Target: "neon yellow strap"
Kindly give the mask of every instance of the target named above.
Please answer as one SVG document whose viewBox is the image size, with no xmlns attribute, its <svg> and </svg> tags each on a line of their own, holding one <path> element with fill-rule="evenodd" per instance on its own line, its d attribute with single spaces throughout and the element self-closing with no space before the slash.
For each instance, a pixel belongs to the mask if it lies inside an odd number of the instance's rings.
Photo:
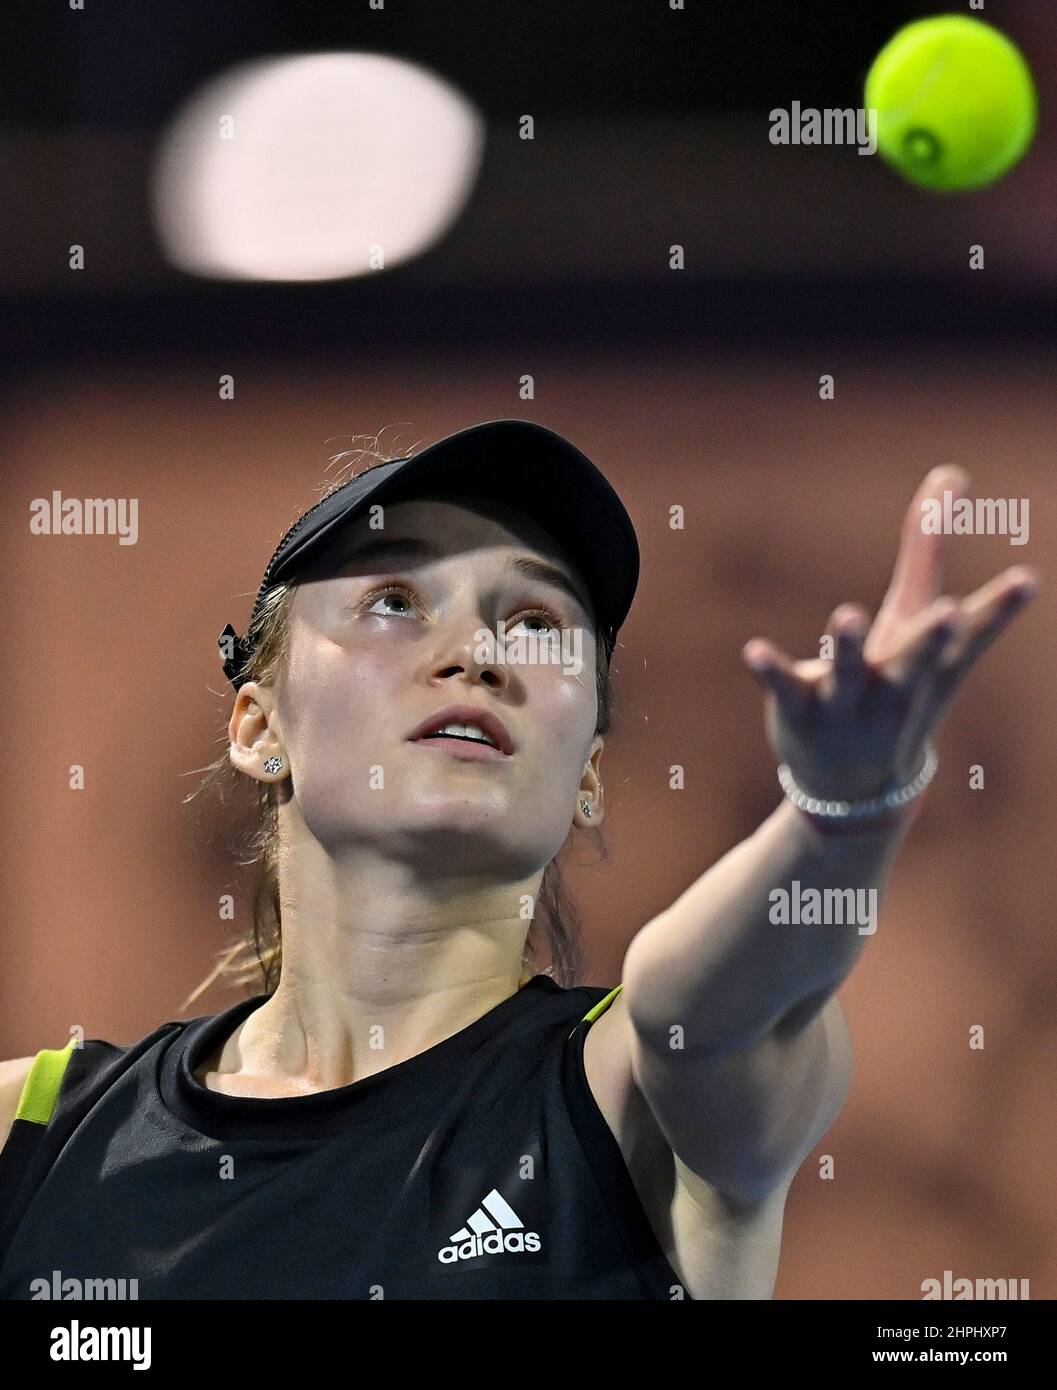
<svg viewBox="0 0 1057 1390">
<path fill-rule="evenodd" d="M 584 1017 L 581 1021 L 592 1022 L 604 1012 L 615 999 L 622 989 L 624 984 L 621 983 L 612 990 L 594 1006 Z"/>
<path fill-rule="evenodd" d="M 36 1055 L 22 1090 L 15 1118 L 46 1125 L 51 1118 L 58 1100 L 62 1080 L 76 1041 L 73 1037 L 62 1050 L 40 1050 Z"/>
</svg>

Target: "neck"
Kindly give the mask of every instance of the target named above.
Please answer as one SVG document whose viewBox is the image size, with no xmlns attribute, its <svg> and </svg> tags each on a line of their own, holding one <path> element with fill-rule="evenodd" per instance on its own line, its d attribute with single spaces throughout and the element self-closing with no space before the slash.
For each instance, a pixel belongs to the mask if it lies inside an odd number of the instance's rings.
<svg viewBox="0 0 1057 1390">
<path fill-rule="evenodd" d="M 281 979 L 272 997 L 254 1011 L 198 1070 L 212 1087 L 246 1095 L 303 1094 L 345 1085 L 415 1056 L 471 1023 L 512 994 L 536 972 L 522 961 L 529 922 L 520 915 L 523 901 L 535 902 L 543 871 L 516 882 L 482 881 L 481 876 L 425 878 L 419 868 L 363 846 L 338 862 L 313 839 L 280 856 L 283 956 Z"/>
</svg>

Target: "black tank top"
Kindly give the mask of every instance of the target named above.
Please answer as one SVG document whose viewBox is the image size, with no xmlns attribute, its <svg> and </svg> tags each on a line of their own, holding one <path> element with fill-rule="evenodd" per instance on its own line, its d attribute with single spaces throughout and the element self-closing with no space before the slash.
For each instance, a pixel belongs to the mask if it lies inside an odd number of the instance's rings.
<svg viewBox="0 0 1057 1390">
<path fill-rule="evenodd" d="M 54 1092 L 46 1103 L 26 1092 L 0 1159 L 0 1298 L 111 1297 L 119 1279 L 126 1297 L 145 1299 L 682 1299 L 690 1297 L 658 1244 L 613 1135 L 589 1089 L 582 1062 L 585 1032 L 618 991 L 592 985 L 565 989 L 542 973 L 468 1026 L 408 1060 L 342 1087 L 304 1096 L 264 1099 L 221 1095 L 194 1079 L 194 1070 L 267 995 L 248 999 L 217 1015 L 167 1022 L 139 1042 L 124 1046 L 94 1039 L 48 1055 Z"/>
</svg>

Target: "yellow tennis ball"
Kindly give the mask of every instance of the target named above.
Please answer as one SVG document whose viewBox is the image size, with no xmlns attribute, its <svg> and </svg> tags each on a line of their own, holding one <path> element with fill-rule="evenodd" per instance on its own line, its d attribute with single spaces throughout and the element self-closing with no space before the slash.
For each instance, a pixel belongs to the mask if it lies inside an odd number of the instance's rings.
<svg viewBox="0 0 1057 1390">
<path fill-rule="evenodd" d="M 883 158 L 910 181 L 937 190 L 964 190 L 984 187 L 1004 175 L 1027 151 L 1036 129 L 1037 99 L 1030 68 L 1016 45 L 994 27 L 968 15 L 944 14 L 913 22 L 898 31 L 879 53 L 866 76 L 864 105 L 877 111 L 877 147 Z"/>
</svg>

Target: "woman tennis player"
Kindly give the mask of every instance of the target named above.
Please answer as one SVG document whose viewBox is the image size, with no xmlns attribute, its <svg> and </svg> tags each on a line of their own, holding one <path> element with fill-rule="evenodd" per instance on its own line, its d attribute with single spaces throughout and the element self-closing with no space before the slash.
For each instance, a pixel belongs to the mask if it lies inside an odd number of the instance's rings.
<svg viewBox="0 0 1057 1390">
<path fill-rule="evenodd" d="M 774 1289 L 786 1192 L 800 1164 L 837 1117 L 850 1083 L 850 1039 L 835 995 L 875 926 L 873 912 L 826 917 L 827 904 L 873 902 L 937 764 L 931 736 L 959 681 L 1038 585 L 1034 571 L 1012 567 L 961 601 L 941 596 L 945 536 L 922 527 L 923 512 L 968 481 L 955 467 L 930 472 L 909 508 L 892 582 L 874 622 L 848 603 L 830 616 L 822 658 L 796 662 L 761 638 L 743 652 L 764 690 L 768 733 L 785 795 L 765 823 L 634 935 L 616 987 L 582 985 L 572 915 L 554 871 L 570 832 L 593 833 L 604 819 L 602 753 L 610 719 L 610 659 L 637 585 L 640 556 L 629 516 L 601 472 L 564 438 L 516 419 L 467 428 L 411 457 L 379 462 L 334 489 L 290 528 L 267 567 L 244 639 L 223 630 L 224 669 L 236 691 L 224 761 L 256 798 L 261 879 L 252 909 L 258 992 L 217 1015 L 167 1021 L 134 1045 L 80 1039 L 3 1065 L 0 1292 L 4 1298 L 658 1299 L 769 1298 Z"/>
</svg>

